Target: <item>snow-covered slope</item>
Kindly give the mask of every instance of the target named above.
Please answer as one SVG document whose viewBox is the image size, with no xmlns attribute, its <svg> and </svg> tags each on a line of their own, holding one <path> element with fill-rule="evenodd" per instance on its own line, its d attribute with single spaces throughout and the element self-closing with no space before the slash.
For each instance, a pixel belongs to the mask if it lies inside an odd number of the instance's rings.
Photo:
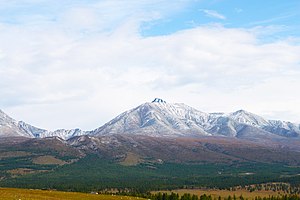
<svg viewBox="0 0 300 200">
<path fill-rule="evenodd" d="M 237 111 L 226 115 L 224 116 L 228 116 L 231 119 L 238 123 L 246 124 L 252 126 L 258 127 L 262 127 L 268 125 L 269 123 L 268 121 L 261 117 L 252 113 L 248 112 L 244 110 L 239 110 Z"/>
<path fill-rule="evenodd" d="M 278 135 L 280 135 L 288 137 L 295 137 L 300 136 L 300 125 L 294 123 L 277 120 L 268 120 L 269 124 L 268 125 L 263 127 L 264 130 L 274 133 Z"/>
<path fill-rule="evenodd" d="M 152 102 L 143 104 L 131 110 L 125 112 L 115 118 L 103 126 L 95 130 L 90 134 L 95 135 L 99 135 L 118 134 L 122 133 L 131 134 L 146 134 L 150 136 L 161 136 L 168 137 L 190 135 L 211 135 L 204 131 L 203 127 L 205 127 L 208 121 L 209 115 L 205 113 L 196 110 L 190 107 L 183 104 L 170 104 L 165 102 L 157 99 Z"/>
<path fill-rule="evenodd" d="M 75 129 L 67 130 L 63 129 L 59 129 L 57 130 L 56 130 L 52 132 L 50 131 L 46 133 L 45 134 L 40 136 L 41 137 L 52 137 L 56 136 L 66 140 L 71 138 L 75 136 L 87 135 L 88 133 L 79 129 Z"/>
<path fill-rule="evenodd" d="M 230 118 L 241 124 L 246 124 L 250 126 L 258 128 L 263 130 L 280 136 L 289 137 L 296 137 L 300 135 L 300 125 L 294 123 L 277 120 L 267 120 L 259 116 L 249 112 L 242 110 L 240 110 L 233 113 L 231 113 L 227 116 Z"/>
<path fill-rule="evenodd" d="M 73 129 L 69 130 L 61 129 L 54 131 L 50 131 L 38 128 L 21 121 L 18 122 L 10 117 L 0 110 L 0 137 L 8 137 L 17 136 L 42 138 L 47 137 L 52 137 L 56 136 L 66 140 L 76 136 L 87 135 L 96 136 L 120 134 L 124 134 L 143 135 L 159 137 L 188 137 L 211 136 L 234 137 L 252 139 L 272 138 L 279 139 L 283 137 L 290 138 L 300 138 L 300 125 L 289 122 L 274 120 L 268 120 L 249 112 L 242 110 L 230 113 L 204 113 L 182 103 L 168 103 L 161 99 L 157 98 L 151 102 L 148 102 L 121 114 L 99 128 L 92 131 L 83 131 L 79 129 Z"/>
<path fill-rule="evenodd" d="M 18 122 L 10 117 L 1 110 L 0 111 L 0 137 L 34 137 L 31 135 L 32 134 L 25 131 L 20 127 Z"/>
<path fill-rule="evenodd" d="M 31 136 L 36 138 L 55 137 L 59 137 L 65 140 L 75 136 L 85 135 L 87 134 L 86 132 L 79 129 L 70 129 L 72 130 L 59 129 L 54 131 L 50 131 L 38 128 L 24 122 L 20 121 L 21 122 L 18 122 L 19 127 L 22 129 L 30 135 L 33 135 Z"/>
<path fill-rule="evenodd" d="M 22 121 L 18 122 L 10 117 L 2 111 L 0 109 L 0 137 L 20 137 L 39 138 L 52 137 L 56 136 L 61 138 L 65 140 L 75 136 L 78 136 L 87 134 L 86 132 L 82 131 L 79 129 L 73 129 L 69 130 L 61 129 L 54 131 L 50 131 L 38 128 L 26 123 Z"/>
<path fill-rule="evenodd" d="M 184 104 L 172 103 L 168 103 L 163 100 L 156 98 L 154 101 L 143 104 L 133 109 L 123 113 L 101 127 L 95 130 L 90 132 L 90 135 L 96 135 L 127 134 L 132 134 L 153 136 L 160 137 L 167 137 L 214 136 L 241 137 L 247 138 L 247 133 L 252 137 L 276 136 L 291 137 L 298 137 L 300 133 L 300 129 L 299 125 L 287 122 L 267 120 L 255 114 L 242 110 L 227 114 L 223 113 L 205 113 L 197 110 Z"/>
</svg>

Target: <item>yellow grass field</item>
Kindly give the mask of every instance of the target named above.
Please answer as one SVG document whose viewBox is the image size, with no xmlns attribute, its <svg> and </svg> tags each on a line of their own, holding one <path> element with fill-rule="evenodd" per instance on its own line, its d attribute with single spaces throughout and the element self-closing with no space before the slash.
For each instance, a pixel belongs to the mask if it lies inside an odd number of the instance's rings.
<svg viewBox="0 0 300 200">
<path fill-rule="evenodd" d="M 0 188 L 0 199 L 3 200 L 134 200 L 141 199 L 143 198 L 133 197 L 119 196 L 91 194 L 82 193 L 54 191 L 40 190 L 22 189 L 8 188 Z"/>
<path fill-rule="evenodd" d="M 226 197 L 226 199 L 229 195 L 233 197 L 234 195 L 237 197 L 241 196 L 242 195 L 246 200 L 246 198 L 250 200 L 251 199 L 255 199 L 255 197 L 259 196 L 263 198 L 263 197 L 276 196 L 284 195 L 285 194 L 284 192 L 264 191 L 256 191 L 250 192 L 246 190 L 242 190 L 230 191 L 226 190 L 200 189 L 178 189 L 180 190 L 165 191 L 161 191 L 162 193 L 165 192 L 170 193 L 172 192 L 180 194 L 178 195 L 183 195 L 184 193 L 188 193 L 198 195 L 198 196 L 201 195 L 205 194 L 207 195 L 211 195 L 213 199 L 218 199 L 219 195 L 222 199 Z"/>
</svg>

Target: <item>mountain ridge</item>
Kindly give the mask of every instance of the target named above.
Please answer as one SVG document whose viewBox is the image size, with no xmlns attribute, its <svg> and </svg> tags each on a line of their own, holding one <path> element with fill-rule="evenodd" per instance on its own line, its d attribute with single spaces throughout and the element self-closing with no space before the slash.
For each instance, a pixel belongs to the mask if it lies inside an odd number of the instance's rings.
<svg viewBox="0 0 300 200">
<path fill-rule="evenodd" d="M 21 136 L 22 137 L 35 138 L 56 137 L 56 136 L 61 138 L 65 140 L 75 136 L 84 135 L 86 132 L 79 129 L 70 129 L 72 130 L 59 129 L 54 131 L 50 131 L 33 126 L 23 121 L 17 121 L 9 116 L 1 110 L 0 111 L 0 138 L 3 137 L 17 137 Z"/>
<path fill-rule="evenodd" d="M 163 100 L 155 99 L 154 101 L 142 104 L 134 109 L 124 112 L 99 128 L 92 131 L 92 135 L 96 136 L 121 133 L 129 134 L 144 134 L 161 137 L 184 136 L 190 137 L 205 136 L 245 137 L 246 133 L 239 132 L 250 127 L 252 132 L 257 132 L 257 136 L 265 135 L 270 135 L 274 137 L 299 137 L 300 133 L 300 125 L 294 123 L 277 120 L 267 120 L 260 116 L 244 110 L 240 110 L 229 113 L 206 113 L 181 103 L 170 104 Z M 160 130 L 164 130 L 162 135 Z M 130 129 L 126 129 L 126 127 L 130 127 Z"/>
<path fill-rule="evenodd" d="M 156 137 L 191 137 L 214 136 L 229 137 L 246 138 L 250 140 L 264 138 L 299 138 L 300 132 L 300 124 L 277 120 L 268 120 L 260 116 L 241 109 L 237 111 L 229 113 L 205 113 L 182 103 L 169 103 L 156 97 L 152 102 L 146 102 L 134 108 L 124 112 L 98 128 L 90 131 L 85 131 L 78 129 L 73 129 L 69 130 L 61 129 L 50 131 L 33 126 L 22 121 L 16 121 L 0 110 L 0 137 L 20 136 L 34 138 L 54 137 L 56 136 L 66 140 L 76 136 L 86 135 L 97 136 L 119 134 L 123 134 L 144 135 Z"/>
</svg>

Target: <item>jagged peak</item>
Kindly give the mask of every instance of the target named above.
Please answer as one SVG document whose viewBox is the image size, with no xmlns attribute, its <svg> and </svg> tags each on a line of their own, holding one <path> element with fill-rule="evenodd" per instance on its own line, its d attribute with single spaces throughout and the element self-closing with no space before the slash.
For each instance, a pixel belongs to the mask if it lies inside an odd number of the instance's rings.
<svg viewBox="0 0 300 200">
<path fill-rule="evenodd" d="M 155 98 L 152 102 L 153 103 L 166 103 L 166 101 L 164 101 L 164 100 L 159 98 Z"/>
</svg>

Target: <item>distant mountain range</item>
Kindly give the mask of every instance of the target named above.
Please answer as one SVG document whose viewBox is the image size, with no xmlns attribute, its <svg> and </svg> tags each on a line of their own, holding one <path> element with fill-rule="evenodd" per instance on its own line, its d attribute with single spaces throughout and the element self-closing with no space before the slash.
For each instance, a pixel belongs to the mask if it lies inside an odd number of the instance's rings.
<svg viewBox="0 0 300 200">
<path fill-rule="evenodd" d="M 180 137 L 190 137 L 194 138 L 206 136 L 216 136 L 240 138 L 252 140 L 290 138 L 295 138 L 299 139 L 300 131 L 300 125 L 294 123 L 277 120 L 269 120 L 244 110 L 240 110 L 230 113 L 206 113 L 181 103 L 168 103 L 161 99 L 156 98 L 152 102 L 148 102 L 123 113 L 97 129 L 90 131 L 83 131 L 79 129 L 75 129 L 69 130 L 61 129 L 54 131 L 50 131 L 38 128 L 24 122 L 15 120 L 10 117 L 0 110 L 0 137 L 14 137 L 19 136 L 33 138 L 39 138 L 52 137 L 56 136 L 66 140 L 76 136 L 86 135 L 93 136 L 102 136 L 119 134 L 140 135 L 169 138 Z"/>
<path fill-rule="evenodd" d="M 230 113 L 205 113 L 181 103 L 169 103 L 160 99 L 155 99 L 123 113 L 97 129 L 89 131 L 83 131 L 79 129 L 50 131 L 38 128 L 21 121 L 16 121 L 0 110 L 0 187 L 59 188 L 75 188 L 80 186 L 94 188 L 101 184 L 108 188 L 120 187 L 129 188 L 151 183 L 154 188 L 170 183 L 177 187 L 212 184 L 229 185 L 240 185 L 242 180 L 249 184 L 265 182 L 290 182 L 299 181 L 300 151 L 300 133 L 299 124 L 267 119 L 243 110 Z M 22 176 L 28 174 L 31 176 Z"/>
<path fill-rule="evenodd" d="M 81 129 L 75 129 L 69 130 L 61 129 L 54 131 L 50 131 L 35 127 L 22 121 L 17 121 L 13 119 L 6 114 L 2 111 L 0 109 L 0 137 L 18 137 L 39 138 L 52 137 L 56 136 L 59 137 L 63 139 L 68 139 L 74 137 L 74 136 L 83 135 L 85 134 L 85 132 L 80 130 Z"/>
</svg>

